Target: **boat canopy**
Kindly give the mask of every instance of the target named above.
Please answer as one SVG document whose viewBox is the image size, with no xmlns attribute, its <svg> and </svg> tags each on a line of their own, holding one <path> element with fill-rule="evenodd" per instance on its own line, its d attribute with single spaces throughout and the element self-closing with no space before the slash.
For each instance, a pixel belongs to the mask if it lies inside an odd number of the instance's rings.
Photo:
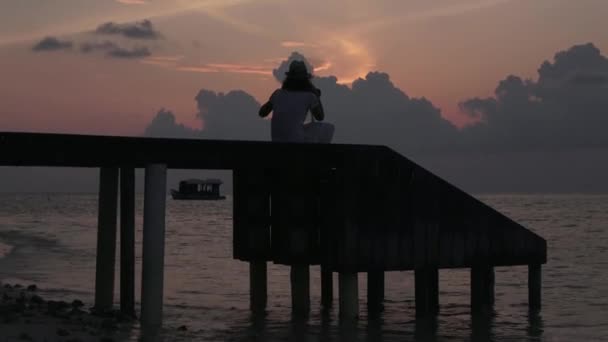
<svg viewBox="0 0 608 342">
<path fill-rule="evenodd" d="M 180 182 L 180 183 L 187 184 L 212 184 L 210 185 L 219 184 L 223 184 L 223 183 L 220 179 L 210 178 L 208 179 L 187 179 Z"/>
</svg>

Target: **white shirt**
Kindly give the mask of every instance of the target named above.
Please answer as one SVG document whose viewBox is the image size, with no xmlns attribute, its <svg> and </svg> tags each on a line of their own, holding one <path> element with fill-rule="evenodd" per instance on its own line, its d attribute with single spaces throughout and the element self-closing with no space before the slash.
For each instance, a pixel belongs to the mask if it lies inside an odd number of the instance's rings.
<svg viewBox="0 0 608 342">
<path fill-rule="evenodd" d="M 293 142 L 305 142 L 304 127 L 304 122 L 309 109 L 317 107 L 320 103 L 318 98 L 314 93 L 307 91 L 290 91 L 282 89 L 277 89 L 271 96 L 269 101 L 272 105 L 273 110 L 273 114 L 271 122 L 271 133 L 272 141 Z"/>
</svg>

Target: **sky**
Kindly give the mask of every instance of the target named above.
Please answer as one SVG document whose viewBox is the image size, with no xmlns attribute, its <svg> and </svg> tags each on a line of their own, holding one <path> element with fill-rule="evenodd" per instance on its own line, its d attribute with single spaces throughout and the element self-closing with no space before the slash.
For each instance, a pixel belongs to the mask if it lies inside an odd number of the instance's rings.
<svg viewBox="0 0 608 342">
<path fill-rule="evenodd" d="M 0 0 L 0 99 L 0 131 L 31 131 L 123 135 L 191 136 L 217 138 L 258 138 L 264 124 L 256 118 L 256 108 L 280 85 L 275 71 L 291 57 L 300 56 L 312 65 L 326 105 L 328 119 L 336 122 L 338 142 L 384 143 L 406 154 L 418 157 L 428 166 L 465 187 L 474 187 L 474 182 L 464 180 L 473 170 L 452 167 L 455 154 L 464 154 L 479 173 L 498 174 L 496 159 L 526 165 L 537 159 L 529 153 L 541 153 L 547 165 L 558 166 L 560 161 L 577 159 L 578 165 L 604 165 L 604 160 L 592 150 L 608 148 L 602 132 L 608 127 L 606 97 L 608 34 L 604 23 L 608 2 L 601 0 L 386 0 L 382 1 L 192 0 Z M 523 189 L 539 180 L 533 177 L 512 189 Z M 523 168 L 522 174 L 546 174 Z M 554 182 L 568 182 L 567 173 Z M 584 153 L 572 153 L 572 148 L 584 149 Z M 581 187 L 567 187 L 574 192 Z"/>
</svg>

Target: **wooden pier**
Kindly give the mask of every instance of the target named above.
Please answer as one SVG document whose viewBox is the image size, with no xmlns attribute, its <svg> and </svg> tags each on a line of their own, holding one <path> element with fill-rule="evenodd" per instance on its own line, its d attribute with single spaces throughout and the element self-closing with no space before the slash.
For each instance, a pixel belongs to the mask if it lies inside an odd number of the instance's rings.
<svg viewBox="0 0 608 342">
<path fill-rule="evenodd" d="M 294 315 L 307 315 L 310 308 L 309 265 L 321 265 L 322 306 L 330 307 L 334 301 L 332 274 L 339 273 L 339 312 L 342 319 L 355 319 L 359 312 L 358 273 L 367 273 L 368 289 L 368 311 L 372 314 L 381 310 L 384 297 L 384 272 L 413 270 L 415 275 L 415 304 L 417 316 L 436 315 L 439 310 L 438 271 L 447 268 L 471 268 L 471 311 L 481 313 L 491 311 L 494 301 L 494 266 L 528 265 L 529 274 L 529 305 L 531 310 L 539 310 L 541 305 L 541 265 L 546 263 L 546 240 L 390 149 L 383 146 L 299 144 L 235 141 L 192 140 L 0 132 L 0 166 L 50 166 L 100 168 L 100 175 L 95 308 L 102 311 L 113 308 L 115 255 L 117 230 L 117 209 L 120 202 L 120 309 L 127 314 L 135 315 L 134 298 L 134 169 L 145 168 L 141 312 L 142 325 L 148 329 L 157 329 L 162 323 L 165 222 L 166 174 L 168 169 L 218 169 L 233 170 L 234 192 L 234 223 L 233 246 L 234 258 L 250 263 L 251 309 L 255 312 L 265 311 L 267 301 L 267 261 L 291 267 L 292 308 Z"/>
</svg>

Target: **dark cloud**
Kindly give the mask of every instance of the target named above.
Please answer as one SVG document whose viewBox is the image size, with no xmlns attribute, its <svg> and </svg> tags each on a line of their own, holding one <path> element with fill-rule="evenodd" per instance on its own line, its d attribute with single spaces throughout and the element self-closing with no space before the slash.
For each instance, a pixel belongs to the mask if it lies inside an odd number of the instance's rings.
<svg viewBox="0 0 608 342">
<path fill-rule="evenodd" d="M 144 134 L 145 136 L 156 137 L 179 138 L 196 138 L 200 137 L 201 131 L 187 127 L 185 125 L 176 123 L 175 115 L 170 110 L 160 109 L 155 116 L 145 129 Z"/>
<path fill-rule="evenodd" d="M 608 190 L 608 183 L 603 176 L 608 168 L 608 86 L 605 81 L 608 70 L 608 61 L 593 44 L 585 44 L 557 53 L 552 61 L 545 62 L 539 67 L 537 80 L 510 75 L 499 82 L 492 97 L 467 99 L 459 105 L 478 122 L 460 130 L 441 116 L 441 111 L 426 98 L 413 98 L 393 84 L 388 74 L 380 72 L 372 72 L 354 82 L 351 87 L 337 83 L 336 77 L 314 77 L 313 81 L 322 91 L 322 101 L 325 106 L 327 121 L 336 124 L 335 143 L 385 144 L 464 189 L 477 192 L 512 191 L 572 192 L 581 191 L 595 192 Z M 203 122 L 199 137 L 221 139 L 269 140 L 269 122 L 256 117 L 260 104 L 244 91 L 235 91 L 224 94 L 202 89 L 196 97 L 199 116 Z M 162 132 L 172 132 L 173 136 L 188 136 L 191 132 L 171 120 L 156 123 L 163 127 Z M 295 52 L 273 72 L 279 81 L 292 59 L 307 60 Z"/>
<path fill-rule="evenodd" d="M 80 47 L 80 51 L 83 53 L 89 53 L 97 51 L 106 51 L 117 48 L 118 46 L 114 42 L 108 41 L 104 41 L 102 42 L 86 42 L 81 44 Z"/>
<path fill-rule="evenodd" d="M 109 22 L 102 24 L 95 29 L 95 33 L 109 35 L 119 35 L 133 39 L 158 39 L 163 36 L 153 27 L 151 20 L 144 20 L 140 22 L 120 24 Z"/>
<path fill-rule="evenodd" d="M 269 135 L 269 125 L 267 121 L 258 117 L 257 112 L 260 106 L 254 97 L 241 90 L 237 90 L 226 93 L 217 93 L 213 91 L 202 89 L 195 98 L 197 104 L 198 112 L 197 116 L 202 120 L 204 138 L 215 139 L 254 140 L 266 140 Z"/>
<path fill-rule="evenodd" d="M 109 57 L 117 58 L 132 59 L 142 58 L 150 56 L 151 54 L 150 50 L 146 47 L 137 47 L 130 49 L 119 47 L 110 50 L 105 54 Z"/>
<path fill-rule="evenodd" d="M 538 70 L 538 81 L 526 80 L 512 75 L 499 82 L 494 97 L 482 99 L 478 98 L 470 99 L 461 103 L 461 108 L 472 116 L 480 118 L 480 122 L 463 130 L 460 134 L 460 142 L 472 148 L 494 151 L 519 150 L 540 150 L 589 147 L 608 147 L 608 89 L 607 85 L 608 61 L 594 45 L 590 44 L 577 45 L 556 54 L 553 62 L 545 61 Z"/>
<path fill-rule="evenodd" d="M 67 50 L 71 49 L 73 45 L 73 42 L 68 40 L 61 40 L 57 38 L 48 36 L 50 37 L 46 37 L 32 47 L 32 50 L 37 52 L 42 51 L 48 51 Z"/>
<path fill-rule="evenodd" d="M 412 98 L 392 83 L 388 74 L 380 72 L 372 72 L 353 82 L 351 87 L 339 84 L 335 77 L 316 77 L 312 80 L 322 91 L 322 99 L 327 115 L 327 120 L 336 125 L 335 142 L 346 143 L 384 144 L 410 155 L 419 156 L 460 152 L 496 152 L 593 147 L 608 147 L 608 88 L 605 81 L 608 74 L 608 61 L 593 44 L 576 45 L 556 54 L 552 62 L 546 61 L 539 67 L 537 80 L 526 80 L 512 74 L 499 82 L 493 97 L 468 99 L 460 104 L 461 109 L 479 121 L 463 129 L 459 129 L 441 116 L 441 111 L 425 98 Z M 235 91 L 224 94 L 202 89 L 196 98 L 204 134 L 213 138 L 236 139 L 268 139 L 268 123 L 256 116 L 260 103 L 243 91 Z M 303 55 L 294 52 L 272 72 L 279 81 L 292 60 L 296 59 L 305 61 L 312 71 L 312 66 Z"/>
<path fill-rule="evenodd" d="M 98 51 L 104 51 L 106 56 L 114 58 L 134 59 L 147 57 L 151 55 L 149 48 L 145 47 L 124 48 L 113 42 L 109 41 L 102 42 L 86 42 L 80 45 L 80 51 L 83 53 L 90 53 Z"/>
</svg>

